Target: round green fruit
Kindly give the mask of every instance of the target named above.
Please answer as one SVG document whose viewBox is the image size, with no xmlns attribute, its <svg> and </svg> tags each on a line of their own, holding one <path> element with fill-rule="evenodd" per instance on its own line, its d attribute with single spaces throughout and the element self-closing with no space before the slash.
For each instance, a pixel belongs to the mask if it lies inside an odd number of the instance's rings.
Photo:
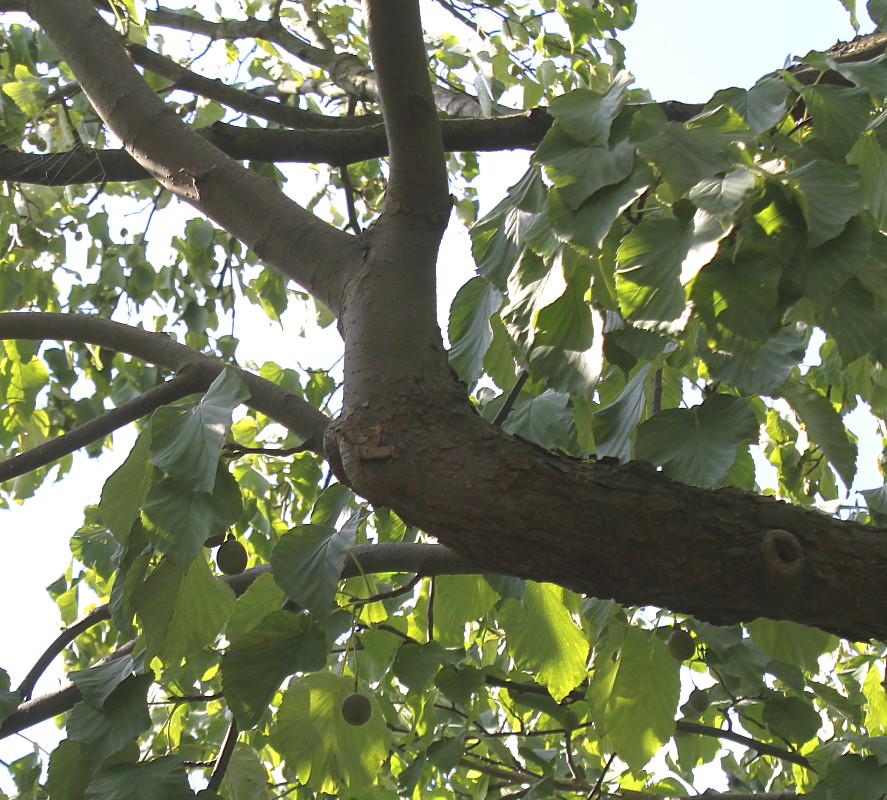
<svg viewBox="0 0 887 800">
<path fill-rule="evenodd" d="M 710 704 L 709 695 L 706 690 L 697 688 L 692 691 L 687 702 L 688 707 L 696 714 L 702 714 L 707 710 Z"/>
<path fill-rule="evenodd" d="M 579 727 L 580 721 L 578 716 L 574 710 L 567 710 L 564 715 L 563 720 L 563 728 L 567 733 L 574 731 Z"/>
<path fill-rule="evenodd" d="M 673 658 L 678 661 L 685 661 L 693 657 L 696 651 L 696 646 L 694 637 L 688 632 L 679 628 L 673 631 L 667 642 L 668 649 Z"/>
<path fill-rule="evenodd" d="M 242 573 L 246 568 L 248 557 L 247 552 L 243 544 L 234 539 L 228 539 L 218 547 L 216 554 L 216 561 L 218 568 L 223 574 L 230 575 L 236 575 Z"/>
<path fill-rule="evenodd" d="M 369 720 L 372 714 L 372 708 L 370 699 L 366 696 L 357 692 L 354 692 L 347 695 L 343 700 L 341 706 L 341 712 L 344 720 L 349 724 L 353 726 L 361 726 L 366 724 Z"/>
</svg>

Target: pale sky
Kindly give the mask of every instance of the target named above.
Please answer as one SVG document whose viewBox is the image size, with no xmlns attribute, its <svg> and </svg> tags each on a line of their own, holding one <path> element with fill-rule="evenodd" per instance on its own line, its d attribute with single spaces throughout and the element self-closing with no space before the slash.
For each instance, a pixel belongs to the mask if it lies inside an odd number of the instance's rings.
<svg viewBox="0 0 887 800">
<path fill-rule="evenodd" d="M 698 102 L 707 100 L 715 90 L 733 85 L 749 87 L 762 75 L 782 66 L 788 56 L 828 47 L 836 41 L 854 36 L 845 11 L 837 0 L 667 0 L 640 0 L 638 24 L 622 38 L 628 49 L 628 64 L 640 87 L 649 88 L 655 98 Z M 68 539 L 81 526 L 83 504 L 98 502 L 103 482 L 127 455 L 132 435 L 124 433 L 116 450 L 95 461 L 78 456 L 73 470 L 75 477 L 44 488 L 23 507 L 0 512 L 3 559 L 0 564 L 0 639 L 3 643 L 0 665 L 8 671 L 15 687 L 59 629 L 58 611 L 43 588 L 63 573 L 69 561 Z M 526 168 L 528 153 L 482 155 L 480 180 L 482 213 L 492 207 Z M 441 308 L 444 312 L 455 292 L 473 271 L 465 230 L 456 222 L 452 223 L 442 258 Z M 279 327 L 271 326 L 265 331 L 255 331 L 254 342 L 244 341 L 241 357 L 316 365 L 329 363 L 313 357 L 318 350 L 301 340 L 294 358 Z M 28 753 L 32 746 L 20 736 L 0 741 L 0 760 L 7 762 Z M 49 750 L 60 737 L 53 722 L 27 732 Z M 37 695 L 59 686 L 61 671 L 56 667 L 38 684 Z M 0 769 L 0 791 L 12 788 Z M 863 12 L 863 31 L 871 27 Z M 248 348 L 260 347 L 250 355 Z"/>
</svg>

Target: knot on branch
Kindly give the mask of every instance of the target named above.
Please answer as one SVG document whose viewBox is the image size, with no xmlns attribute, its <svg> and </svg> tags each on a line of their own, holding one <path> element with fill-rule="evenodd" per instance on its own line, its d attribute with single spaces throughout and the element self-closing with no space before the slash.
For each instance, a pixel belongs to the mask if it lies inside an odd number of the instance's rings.
<svg viewBox="0 0 887 800">
<path fill-rule="evenodd" d="M 772 529 L 765 532 L 761 542 L 762 551 L 765 569 L 772 578 L 781 580 L 790 579 L 797 579 L 802 571 L 805 560 L 802 545 L 794 534 L 784 529 Z"/>
</svg>

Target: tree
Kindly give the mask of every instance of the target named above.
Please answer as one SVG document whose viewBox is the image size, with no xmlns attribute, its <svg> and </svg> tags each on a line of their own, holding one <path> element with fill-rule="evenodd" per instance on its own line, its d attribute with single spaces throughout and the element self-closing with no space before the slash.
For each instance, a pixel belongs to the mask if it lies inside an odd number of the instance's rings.
<svg viewBox="0 0 887 800">
<path fill-rule="evenodd" d="M 865 493 L 865 507 L 840 503 L 856 472 L 856 443 L 843 418 L 862 402 L 882 421 L 887 409 L 887 133 L 886 4 L 867 3 L 879 30 L 765 76 L 750 90 L 724 89 L 703 106 L 655 101 L 631 83 L 617 35 L 633 23 L 635 2 L 438 2 L 483 42 L 471 50 L 450 34 L 424 35 L 416 0 L 321 3 L 248 0 L 224 19 L 121 0 L 0 0 L 0 11 L 25 11 L 32 23 L 3 27 L 2 231 L 3 445 L 7 500 L 24 500 L 55 470 L 64 477 L 76 449 L 98 453 L 117 429 L 136 422 L 138 441 L 72 539 L 73 568 L 52 587 L 67 627 L 17 688 L 0 672 L 2 735 L 64 713 L 66 732 L 42 777 L 40 751 L 10 766 L 22 798 L 189 797 L 188 773 L 209 778 L 201 797 L 685 797 L 697 766 L 718 760 L 734 797 L 880 798 L 887 792 L 887 703 L 884 681 L 885 602 L 887 486 Z M 341 401 L 334 372 L 238 363 L 236 336 L 219 331 L 245 301 L 277 318 L 299 303 L 344 338 Z M 454 299 L 446 349 L 436 320 L 435 265 L 453 210 L 471 226 L 477 273 Z M 152 233 L 111 232 L 114 203 L 168 204 L 175 197 L 197 209 L 163 263 L 148 252 Z M 534 149 L 531 167 L 490 214 L 474 222 L 477 151 Z M 288 198 L 282 162 L 326 164 L 321 189 L 306 208 Z M 207 41 L 230 64 L 223 83 L 163 37 L 170 28 Z M 71 682 L 52 694 L 31 698 L 38 676 L 63 651 Z M 779 485 L 761 493 L 752 452 L 759 440 Z M 99 604 L 77 620 L 79 588 L 95 593 Z"/>
</svg>

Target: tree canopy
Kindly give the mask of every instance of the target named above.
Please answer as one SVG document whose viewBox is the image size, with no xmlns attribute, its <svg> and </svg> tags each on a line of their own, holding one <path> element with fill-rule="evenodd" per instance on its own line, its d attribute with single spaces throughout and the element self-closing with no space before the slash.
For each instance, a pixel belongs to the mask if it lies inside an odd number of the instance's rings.
<svg viewBox="0 0 887 800">
<path fill-rule="evenodd" d="M 49 754 L 39 748 L 8 766 L 20 797 L 103 800 L 126 798 L 522 798 L 679 798 L 715 781 L 726 798 L 874 800 L 887 796 L 887 692 L 885 688 L 887 485 L 850 496 L 859 454 L 845 416 L 865 406 L 884 430 L 887 405 L 887 2 L 865 4 L 876 31 L 778 67 L 747 90 L 730 86 L 699 106 L 651 96 L 633 80 L 620 36 L 635 20 L 634 0 L 434 0 L 455 34 L 423 24 L 418 0 L 242 0 L 174 9 L 137 0 L 0 0 L 0 263 L 1 502 L 25 502 L 46 479 L 72 479 L 72 453 L 100 454 L 122 427 L 136 426 L 136 443 L 71 538 L 72 566 L 49 588 L 66 626 L 24 677 L 0 671 L 0 737 L 57 716 L 66 735 Z M 446 226 L 469 225 L 476 273 L 455 295 L 444 338 L 437 322 L 436 274 Z M 491 212 L 478 218 L 478 152 L 527 150 L 530 165 Z M 280 324 L 292 353 L 284 363 L 246 361 L 239 353 L 238 312 L 252 305 Z M 298 347 L 304 328 L 336 326 L 344 344 L 342 364 L 307 365 Z M 40 676 L 62 654 L 68 681 L 51 694 L 35 694 Z M 317 189 L 306 203 L 291 199 L 304 175 L 311 164 Z M 176 208 L 177 231 L 153 217 Z M 855 0 L 841 0 L 856 25 Z"/>
</svg>

